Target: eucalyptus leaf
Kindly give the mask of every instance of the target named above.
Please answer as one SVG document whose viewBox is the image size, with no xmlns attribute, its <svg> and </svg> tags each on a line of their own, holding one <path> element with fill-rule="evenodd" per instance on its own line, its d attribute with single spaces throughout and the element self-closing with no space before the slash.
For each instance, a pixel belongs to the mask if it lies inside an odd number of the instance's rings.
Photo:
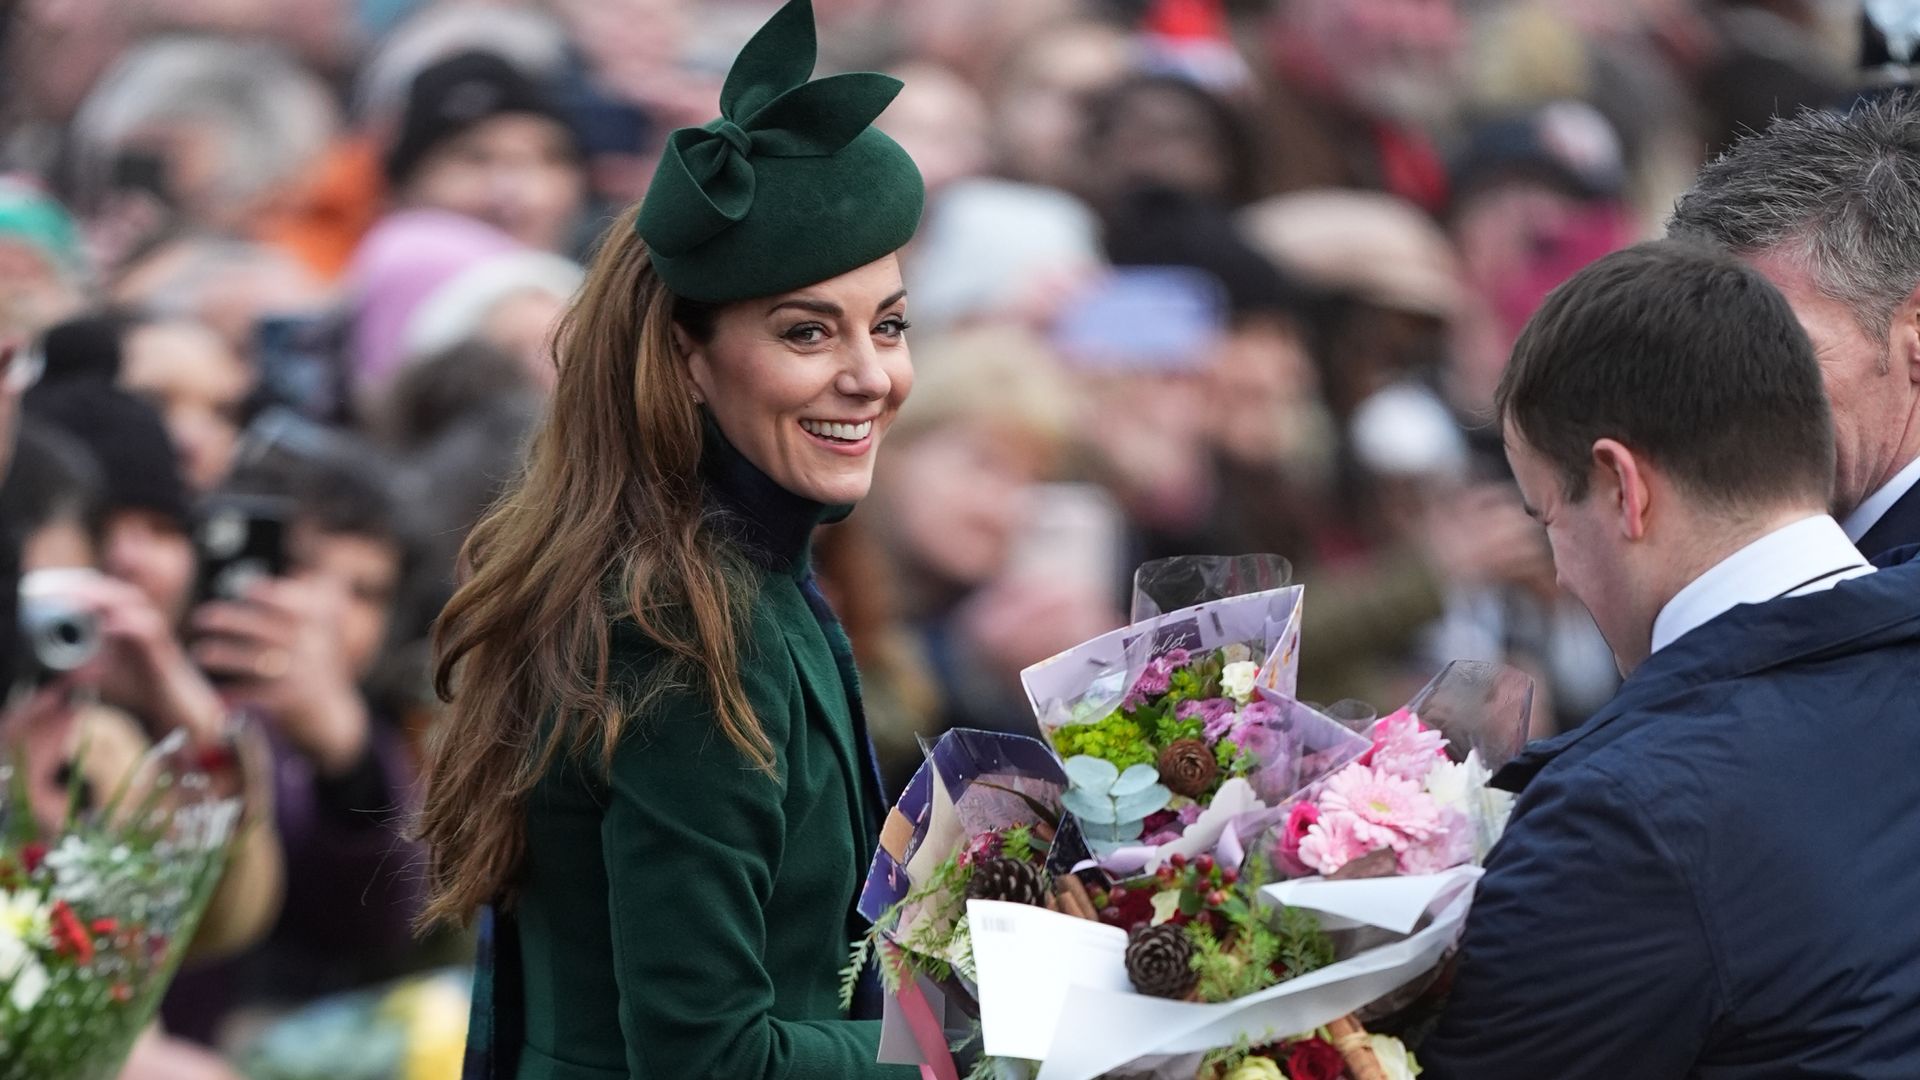
<svg viewBox="0 0 1920 1080">
<path fill-rule="evenodd" d="M 1158 770 L 1155 766 L 1148 764 L 1137 764 L 1120 773 L 1111 786 L 1110 794 L 1118 800 L 1157 785 L 1160 778 Z"/>
<path fill-rule="evenodd" d="M 1121 775 L 1117 767 L 1107 760 L 1089 755 L 1076 755 L 1065 760 L 1062 765 L 1073 786 L 1104 795 L 1111 790 Z"/>
<path fill-rule="evenodd" d="M 1108 825 L 1116 820 L 1115 808 L 1112 800 L 1103 795 L 1091 793 L 1076 787 L 1065 790 L 1061 800 L 1066 809 L 1084 822 Z"/>
<path fill-rule="evenodd" d="M 1172 792 L 1164 786 L 1157 783 L 1146 789 L 1126 797 L 1117 797 L 1113 799 L 1115 816 L 1125 818 L 1137 817 L 1142 819 L 1165 808 L 1172 800 Z"/>
</svg>

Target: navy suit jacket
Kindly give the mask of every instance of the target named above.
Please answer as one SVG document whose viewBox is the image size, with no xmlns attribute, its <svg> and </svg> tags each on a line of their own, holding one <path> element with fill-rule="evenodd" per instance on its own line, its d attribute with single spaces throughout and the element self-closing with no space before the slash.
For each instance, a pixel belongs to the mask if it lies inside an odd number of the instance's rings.
<svg viewBox="0 0 1920 1080">
<path fill-rule="evenodd" d="M 1520 793 L 1508 831 L 1492 854 L 1466 930 L 1458 981 L 1440 1028 L 1421 1050 L 1427 1080 L 1913 1080 L 1920 1077 L 1920 557 L 1824 592 L 1737 607 L 1685 635 L 1639 667 L 1607 706 L 1578 730 L 1531 745 L 1495 782 Z"/>
<path fill-rule="evenodd" d="M 1911 545 L 1920 544 L 1920 484 L 1916 484 L 1884 514 L 1856 545 L 1868 559 L 1873 560 L 1893 550 Z"/>
</svg>

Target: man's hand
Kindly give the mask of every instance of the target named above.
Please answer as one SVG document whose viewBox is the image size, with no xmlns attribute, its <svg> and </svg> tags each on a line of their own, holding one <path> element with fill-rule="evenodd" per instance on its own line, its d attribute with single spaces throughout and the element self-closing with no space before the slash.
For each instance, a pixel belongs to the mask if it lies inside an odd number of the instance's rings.
<svg viewBox="0 0 1920 1080">
<path fill-rule="evenodd" d="M 205 670 L 233 680 L 230 694 L 234 701 L 259 708 L 324 774 L 337 775 L 350 769 L 366 751 L 371 723 L 336 630 L 336 594 L 295 579 L 261 581 L 248 590 L 243 603 L 213 602 L 196 610 L 192 622 L 197 638 L 192 654 Z"/>
</svg>

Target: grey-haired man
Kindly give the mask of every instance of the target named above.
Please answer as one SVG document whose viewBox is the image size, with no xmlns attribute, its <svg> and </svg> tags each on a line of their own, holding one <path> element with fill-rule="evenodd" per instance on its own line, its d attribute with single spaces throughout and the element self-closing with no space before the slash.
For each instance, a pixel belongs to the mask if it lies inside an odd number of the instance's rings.
<svg viewBox="0 0 1920 1080">
<path fill-rule="evenodd" d="M 1835 510 L 1850 538 L 1869 559 L 1920 541 L 1920 96 L 1902 95 L 1859 104 L 1846 113 L 1803 111 L 1742 139 L 1704 170 L 1679 201 L 1668 235 L 1729 250 L 1759 270 L 1785 295 L 1813 342 L 1834 414 L 1837 456 Z"/>
</svg>

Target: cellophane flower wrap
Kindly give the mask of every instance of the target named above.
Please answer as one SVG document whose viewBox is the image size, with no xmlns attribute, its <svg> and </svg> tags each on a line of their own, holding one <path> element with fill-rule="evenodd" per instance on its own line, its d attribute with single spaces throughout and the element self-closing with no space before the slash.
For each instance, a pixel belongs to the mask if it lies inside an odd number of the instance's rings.
<svg viewBox="0 0 1920 1080">
<path fill-rule="evenodd" d="M 185 741 L 177 735 L 155 746 L 97 811 L 82 813 L 80 769 L 75 768 L 65 822 L 43 831 L 29 808 L 24 770 L 7 766 L 7 797 L 0 801 L 0 1080 L 106 1080 L 117 1075 L 135 1040 L 155 1013 L 226 864 L 229 842 L 241 814 L 240 800 L 216 795 L 208 778 L 180 753 Z"/>
<path fill-rule="evenodd" d="M 966 907 L 969 896 L 987 896 L 1023 903 L 1050 904 L 1055 881 L 1046 866 L 1056 844 L 1062 794 L 1068 783 L 1057 759 L 1039 739 L 1004 733 L 956 728 L 937 740 L 889 815 L 857 908 L 874 928 L 856 947 L 843 979 L 843 998 L 850 1005 L 863 972 L 878 959 L 886 993 L 881 1061 L 928 1066 L 934 1076 L 952 1077 L 954 1068 L 949 1050 L 977 1036 L 974 972 Z"/>
<path fill-rule="evenodd" d="M 1136 577 L 1135 622 L 1027 669 L 1021 677 L 1044 736 L 1062 760 L 1069 783 L 1062 801 L 1102 868 L 1121 874 L 1155 870 L 1172 855 L 1196 856 L 1213 850 L 1234 821 L 1274 806 L 1365 749 L 1365 742 L 1316 712 L 1275 704 L 1292 698 L 1297 675 L 1302 588 L 1285 585 L 1290 573 L 1285 561 L 1268 555 L 1233 558 L 1184 558 L 1146 564 Z"/>
<path fill-rule="evenodd" d="M 1335 1065 L 1328 1051 L 1361 1055 L 1393 1077 L 1418 1067 L 1394 1035 L 1365 1029 L 1418 997 L 1458 942 L 1485 854 L 1505 817 L 1504 795 L 1486 788 L 1487 776 L 1517 753 L 1524 740 L 1532 683 L 1511 668 L 1462 662 L 1451 665 L 1407 706 L 1363 731 L 1364 750 L 1273 807 L 1237 819 L 1241 844 L 1216 846 L 1214 857 L 1175 860 L 1150 875 L 1114 875 L 1099 893 L 1102 926 L 1067 925 L 1058 914 L 975 902 L 974 950 L 986 1053 L 1029 1061 L 1036 1080 L 1088 1080 L 1103 1076 L 1183 1080 L 1308 1075 L 1330 1078 L 1363 1075 L 1352 1058 Z M 1264 923 L 1280 954 L 1270 968 L 1221 966 L 1221 954 L 1245 956 L 1246 928 Z M 1335 879 L 1282 863 L 1312 836 L 1314 857 L 1346 856 Z M 1303 805 L 1335 820 L 1337 832 L 1318 833 L 1295 817 Z M 1167 947 L 1192 966 L 1194 980 L 1171 978 Z M 1314 710 L 1271 690 L 1263 697 L 1282 709 Z M 1274 959 L 1270 947 L 1252 954 L 1255 966 Z M 1185 917 L 1185 943 L 1167 929 Z M 1253 881 L 1255 898 L 1235 889 Z M 1267 884 L 1266 874 L 1297 876 Z"/>
</svg>

